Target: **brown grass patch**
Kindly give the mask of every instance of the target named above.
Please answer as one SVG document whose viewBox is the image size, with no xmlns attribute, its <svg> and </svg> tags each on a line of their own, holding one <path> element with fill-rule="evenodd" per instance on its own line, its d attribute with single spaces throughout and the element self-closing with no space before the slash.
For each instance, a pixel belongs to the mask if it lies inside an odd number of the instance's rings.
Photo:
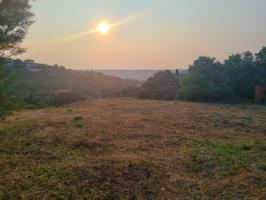
<svg viewBox="0 0 266 200">
<path fill-rule="evenodd" d="M 101 99 L 103 100 L 86 101 L 58 108 L 50 108 L 42 110 L 26 111 L 16 113 L 5 121 L 0 121 L 0 199 L 94 199 L 113 199 L 117 200 L 138 199 L 245 199 L 262 199 L 265 195 L 266 165 L 265 158 L 266 108 L 257 106 L 237 106 L 176 102 L 150 101 L 130 99 Z"/>
</svg>

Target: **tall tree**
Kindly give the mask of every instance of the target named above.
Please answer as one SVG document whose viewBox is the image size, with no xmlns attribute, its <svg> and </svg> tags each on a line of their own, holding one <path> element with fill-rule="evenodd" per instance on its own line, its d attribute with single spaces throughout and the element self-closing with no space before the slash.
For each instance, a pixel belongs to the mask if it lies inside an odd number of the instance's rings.
<svg viewBox="0 0 266 200">
<path fill-rule="evenodd" d="M 261 51 L 256 54 L 256 65 L 258 73 L 258 84 L 263 85 L 265 85 L 266 87 L 266 47 L 263 47 Z"/>
<path fill-rule="evenodd" d="M 30 10 L 31 6 L 29 0 L 0 0 L 0 116 L 3 115 L 4 111 L 10 107 L 11 102 L 9 96 L 8 89 L 10 85 L 10 81 L 8 71 L 3 68 L 4 58 L 14 56 L 22 53 L 26 50 L 20 46 L 21 41 L 22 42 L 25 37 L 30 26 L 34 21 L 33 17 L 34 17 L 33 13 Z"/>
<path fill-rule="evenodd" d="M 28 29 L 33 22 L 33 14 L 30 10 L 31 6 L 30 5 L 29 0 L 0 0 L 0 57 L 2 58 L 11 56 L 19 54 L 25 51 L 25 49 L 21 48 L 20 45 L 24 38 L 27 33 Z"/>
<path fill-rule="evenodd" d="M 249 51 L 248 51 L 241 54 L 236 54 L 231 56 L 230 55 L 228 59 L 226 59 L 224 63 L 224 67 L 226 71 L 226 75 L 229 79 L 229 83 L 233 90 L 236 97 L 252 99 L 254 98 L 254 90 L 257 83 L 258 75 L 256 70 L 256 66 L 254 60 L 254 55 Z"/>
</svg>

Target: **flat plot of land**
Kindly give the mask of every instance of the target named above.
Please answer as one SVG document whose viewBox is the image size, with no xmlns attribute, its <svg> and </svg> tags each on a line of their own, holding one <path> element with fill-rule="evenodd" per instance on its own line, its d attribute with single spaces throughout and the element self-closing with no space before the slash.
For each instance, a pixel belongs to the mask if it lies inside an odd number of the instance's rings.
<svg viewBox="0 0 266 200">
<path fill-rule="evenodd" d="M 104 99 L 82 102 L 59 108 L 50 108 L 42 110 L 16 112 L 4 121 L 0 121 L 0 199 L 23 199 L 27 200 L 36 199 L 119 199 L 123 200 L 132 199 L 243 199 L 266 199 L 266 108 L 261 106 L 249 106 L 202 104 L 179 102 L 149 101 L 130 99 Z"/>
</svg>

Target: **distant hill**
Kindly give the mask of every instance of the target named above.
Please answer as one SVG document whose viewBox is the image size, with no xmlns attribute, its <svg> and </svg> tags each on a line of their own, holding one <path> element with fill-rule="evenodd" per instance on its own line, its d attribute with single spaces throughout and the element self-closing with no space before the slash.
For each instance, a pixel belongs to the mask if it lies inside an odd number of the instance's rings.
<svg viewBox="0 0 266 200">
<path fill-rule="evenodd" d="M 22 61 L 18 60 L 9 60 L 6 65 L 7 68 L 15 74 L 15 83 L 13 87 L 15 94 L 20 96 L 37 95 L 45 95 L 54 93 L 58 91 L 64 90 L 73 91 L 78 93 L 84 97 L 101 97 L 106 94 L 114 92 L 130 86 L 134 86 L 139 84 L 139 81 L 128 80 L 116 77 L 103 74 L 103 73 L 91 71 L 69 70 L 63 67 L 64 66 L 59 67 L 58 65 L 51 66 L 43 64 L 38 64 L 31 60 Z"/>
<path fill-rule="evenodd" d="M 141 81 L 145 81 L 159 71 L 162 71 L 160 70 L 95 70 L 98 72 L 105 73 L 103 74 L 114 76 L 125 79 L 129 79 Z M 188 71 L 186 70 L 180 70 L 181 73 L 185 73 Z M 176 70 L 172 70 L 170 71 L 174 71 Z M 162 70 L 164 70 L 163 68 Z"/>
</svg>

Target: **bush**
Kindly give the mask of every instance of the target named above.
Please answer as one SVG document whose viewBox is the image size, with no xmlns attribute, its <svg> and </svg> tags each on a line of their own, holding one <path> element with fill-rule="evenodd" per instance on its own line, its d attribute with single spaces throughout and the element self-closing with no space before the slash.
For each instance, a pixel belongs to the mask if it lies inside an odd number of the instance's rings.
<svg viewBox="0 0 266 200">
<path fill-rule="evenodd" d="M 4 94 L 0 95 L 0 117 L 1 119 L 5 119 L 5 117 L 11 113 L 11 111 L 20 109 L 25 108 L 25 104 L 24 101 L 13 96 L 3 95 Z"/>
<path fill-rule="evenodd" d="M 51 100 L 51 105 L 54 106 L 61 106 L 71 103 L 83 100 L 85 99 L 81 97 L 79 93 L 72 91 L 59 91 L 57 92 L 56 92 L 54 97 L 52 101 Z"/>
<path fill-rule="evenodd" d="M 36 108 L 36 109 L 40 108 L 44 108 L 50 105 L 50 104 L 52 100 L 52 96 L 48 94 L 40 96 L 38 96 L 31 94 L 32 95 L 27 96 L 29 97 L 23 98 L 23 100 L 25 103 L 27 108 L 31 108 L 32 109 Z"/>
</svg>

